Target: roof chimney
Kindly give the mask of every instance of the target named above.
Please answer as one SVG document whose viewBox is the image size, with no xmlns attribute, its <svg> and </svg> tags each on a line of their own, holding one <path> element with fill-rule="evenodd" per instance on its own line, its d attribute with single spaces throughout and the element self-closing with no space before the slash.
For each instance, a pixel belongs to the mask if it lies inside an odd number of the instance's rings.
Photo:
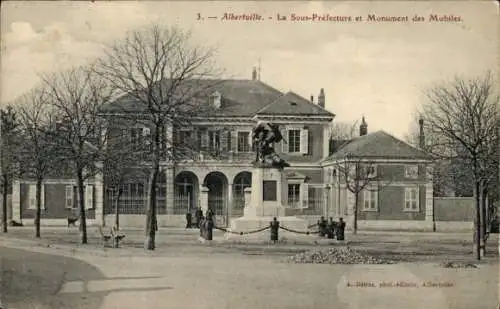
<svg viewBox="0 0 500 309">
<path fill-rule="evenodd" d="M 423 124 L 424 126 L 424 121 L 421 117 L 419 120 L 419 148 L 424 149 L 425 147 L 425 140 L 424 129 Z"/>
<path fill-rule="evenodd" d="M 363 115 L 362 120 L 362 121 L 360 125 L 360 136 L 362 136 L 367 135 L 368 131 L 367 130 L 367 124 L 365 120 L 365 118 Z"/>
<path fill-rule="evenodd" d="M 310 99 L 311 103 L 314 103 L 314 96 L 312 95 L 311 94 Z"/>
<path fill-rule="evenodd" d="M 257 80 L 257 72 L 256 67 L 253 67 L 252 76 L 252 80 Z"/>
<path fill-rule="evenodd" d="M 318 105 L 324 108 L 325 108 L 325 95 L 324 90 L 322 87 L 320 90 L 320 94 L 318 96 Z"/>
</svg>

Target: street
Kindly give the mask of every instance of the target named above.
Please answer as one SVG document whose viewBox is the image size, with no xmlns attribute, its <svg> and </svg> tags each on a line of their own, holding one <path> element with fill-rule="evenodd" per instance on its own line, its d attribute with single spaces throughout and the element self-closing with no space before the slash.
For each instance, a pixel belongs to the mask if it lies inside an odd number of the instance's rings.
<svg viewBox="0 0 500 309">
<path fill-rule="evenodd" d="M 95 280 L 104 278 L 101 272 L 94 266 L 76 259 L 62 256 L 5 247 L 0 246 L 1 296 L 4 307 L 11 309 L 22 309 L 37 308 L 41 309 L 64 308 L 99 308 L 105 293 L 86 293 L 62 295 L 58 294 L 61 287 L 66 281 L 83 280 L 81 281 Z"/>
<path fill-rule="evenodd" d="M 434 262 L 404 262 L 392 265 L 325 265 L 284 263 L 285 252 L 289 246 L 259 246 L 259 250 L 255 252 L 233 248 L 182 241 L 169 246 L 167 242 L 163 243 L 160 251 L 148 254 L 134 248 L 110 249 L 97 254 L 95 245 L 80 246 L 68 245 L 67 249 L 44 245 L 25 239 L 21 242 L 5 236 L 2 243 L 9 247 L 1 247 L 3 304 L 9 309 L 40 308 L 80 308 L 121 309 L 218 308 L 343 308 L 347 309 L 376 308 L 407 308 L 444 309 L 493 308 L 498 302 L 498 263 L 482 263 L 475 269 L 444 269 Z"/>
</svg>

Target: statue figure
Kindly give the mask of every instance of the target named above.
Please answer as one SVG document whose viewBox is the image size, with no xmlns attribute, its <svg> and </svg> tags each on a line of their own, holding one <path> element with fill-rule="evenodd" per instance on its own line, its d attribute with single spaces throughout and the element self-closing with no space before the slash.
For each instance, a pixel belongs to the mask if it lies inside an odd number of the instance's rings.
<svg viewBox="0 0 500 309">
<path fill-rule="evenodd" d="M 252 136 L 252 140 L 254 148 L 256 153 L 255 163 L 281 168 L 291 166 L 287 163 L 277 155 L 274 149 L 274 143 L 277 143 L 283 140 L 283 136 L 282 136 L 278 125 L 262 121 L 259 121 L 253 129 Z"/>
</svg>

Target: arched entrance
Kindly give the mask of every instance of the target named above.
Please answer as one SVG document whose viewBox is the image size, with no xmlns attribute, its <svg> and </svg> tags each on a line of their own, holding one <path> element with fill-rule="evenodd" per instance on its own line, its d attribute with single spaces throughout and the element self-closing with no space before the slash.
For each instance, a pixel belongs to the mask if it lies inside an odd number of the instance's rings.
<svg viewBox="0 0 500 309">
<path fill-rule="evenodd" d="M 185 214 L 189 212 L 194 213 L 194 212 L 198 206 L 198 196 L 199 188 L 198 179 L 194 173 L 185 171 L 180 173 L 175 177 L 174 192 L 174 205 L 173 214 Z"/>
<path fill-rule="evenodd" d="M 224 223 L 228 221 L 225 219 L 227 216 L 228 182 L 227 177 L 223 173 L 219 172 L 211 172 L 206 176 L 204 180 L 204 184 L 208 189 L 208 207 L 215 213 L 216 217 L 223 218 Z M 220 221 L 217 219 L 219 223 Z"/>
<path fill-rule="evenodd" d="M 244 193 L 245 189 L 251 187 L 252 181 L 251 176 L 253 175 L 249 172 L 245 171 L 237 174 L 234 179 L 233 184 L 233 207 L 231 213 L 233 217 L 239 217 L 243 216 L 245 203 L 245 195 Z"/>
</svg>

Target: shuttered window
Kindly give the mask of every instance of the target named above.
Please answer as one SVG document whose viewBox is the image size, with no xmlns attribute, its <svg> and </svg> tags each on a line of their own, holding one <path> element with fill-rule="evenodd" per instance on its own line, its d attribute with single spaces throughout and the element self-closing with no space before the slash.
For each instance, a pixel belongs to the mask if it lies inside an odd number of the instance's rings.
<svg viewBox="0 0 500 309">
<path fill-rule="evenodd" d="M 74 197 L 74 186 L 72 185 L 66 185 L 65 190 L 65 207 L 68 208 L 75 208 L 76 202 L 75 204 Z"/>
<path fill-rule="evenodd" d="M 250 137 L 250 132 L 237 132 L 238 136 L 238 142 L 237 151 L 240 152 L 250 152 L 250 145 L 249 141 Z"/>
<path fill-rule="evenodd" d="M 409 188 L 405 188 L 405 199 L 404 210 L 407 211 L 419 211 L 419 191 L 418 187 L 411 187 Z"/>
<path fill-rule="evenodd" d="M 288 130 L 288 152 L 291 153 L 295 153 L 300 152 L 301 149 L 300 144 L 301 131 L 299 130 Z"/>
</svg>

